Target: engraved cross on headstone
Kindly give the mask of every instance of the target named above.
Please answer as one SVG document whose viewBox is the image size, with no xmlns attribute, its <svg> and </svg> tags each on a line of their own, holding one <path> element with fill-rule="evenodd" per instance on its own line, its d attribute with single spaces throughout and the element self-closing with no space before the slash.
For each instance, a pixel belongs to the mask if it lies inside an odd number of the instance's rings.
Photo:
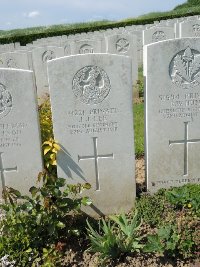
<svg viewBox="0 0 200 267">
<path fill-rule="evenodd" d="M 199 143 L 200 141 L 200 139 L 188 139 L 188 123 L 190 122 L 184 122 L 185 126 L 184 135 L 184 139 L 182 140 L 169 141 L 169 146 L 175 144 L 184 144 L 184 175 L 188 175 L 188 144 L 191 143 Z"/>
<path fill-rule="evenodd" d="M 102 158 L 114 158 L 113 152 L 112 154 L 100 155 L 98 155 L 97 139 L 99 138 L 96 137 L 91 138 L 93 139 L 94 151 L 94 155 L 92 156 L 79 156 L 78 154 L 78 161 L 83 160 L 94 159 L 95 161 L 95 167 L 96 183 L 96 190 L 99 191 L 100 191 L 100 186 L 99 175 L 99 171 L 98 160 Z"/>
<path fill-rule="evenodd" d="M 2 184 L 2 190 L 4 191 L 6 186 L 5 183 L 5 177 L 4 172 L 8 172 L 17 171 L 17 166 L 12 168 L 13 167 L 9 168 L 3 168 L 3 164 L 2 157 L 3 152 L 0 152 L 0 169 Z"/>
</svg>

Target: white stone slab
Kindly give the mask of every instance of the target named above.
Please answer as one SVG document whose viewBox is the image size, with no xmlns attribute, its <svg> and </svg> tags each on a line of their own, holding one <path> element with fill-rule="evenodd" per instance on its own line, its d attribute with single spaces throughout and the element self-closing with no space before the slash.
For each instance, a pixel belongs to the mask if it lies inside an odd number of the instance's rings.
<svg viewBox="0 0 200 267">
<path fill-rule="evenodd" d="M 7 52 L 9 53 L 4 53 L 0 54 L 0 68 L 11 68 L 22 69 L 26 69 L 26 70 L 30 69 L 30 65 L 29 60 L 28 53 L 24 52 Z"/>
<path fill-rule="evenodd" d="M 173 39 L 175 38 L 174 27 L 153 27 L 151 28 L 143 31 L 143 45 L 146 45 L 152 43 L 169 39 Z"/>
<path fill-rule="evenodd" d="M 137 49 L 137 37 L 131 34 L 118 34 L 114 35 L 108 36 L 106 38 L 107 43 L 106 41 L 107 47 L 106 52 L 111 54 L 115 54 L 127 56 L 131 57 L 132 61 L 132 74 L 133 84 L 135 84 L 138 78 L 138 68 Z"/>
<path fill-rule="evenodd" d="M 12 69 L 0 69 L 0 93 L 1 97 L 0 110 L 0 173 L 1 171 L 0 180 L 0 195 L 2 192 L 2 188 L 8 187 L 12 187 L 18 190 L 24 194 L 27 194 L 30 187 L 36 184 L 37 176 L 42 170 L 41 149 L 40 136 L 36 100 L 36 92 L 33 81 L 33 75 L 32 71 Z"/>
<path fill-rule="evenodd" d="M 49 89 L 47 73 L 47 61 L 57 57 L 63 57 L 64 55 L 64 50 L 62 47 L 48 46 L 46 47 L 42 47 L 36 48 L 32 50 L 32 56 L 33 64 L 36 80 L 37 94 L 40 99 L 41 99 L 47 95 L 45 94 L 49 94 Z"/>
<path fill-rule="evenodd" d="M 180 26 L 180 38 L 187 37 L 200 37 L 200 20 L 196 20 L 198 19 L 194 20 L 190 20 L 182 22 L 181 21 L 179 28 Z"/>
<path fill-rule="evenodd" d="M 161 42 L 146 46 L 144 55 L 146 62 L 144 72 L 146 76 L 146 88 L 145 92 L 146 110 L 146 157 L 147 187 L 152 193 L 160 188 L 168 188 L 171 186 L 180 186 L 186 183 L 200 183 L 200 115 L 200 39 L 196 38 L 184 38 Z"/>
<path fill-rule="evenodd" d="M 72 50 L 72 54 L 80 54 L 97 53 L 101 53 L 102 51 L 101 41 L 99 40 L 79 40 L 74 42 L 74 46 Z"/>
<path fill-rule="evenodd" d="M 105 214 L 117 213 L 130 210 L 133 206 L 135 195 L 134 160 L 134 139 L 133 132 L 132 99 L 131 60 L 129 57 L 115 55 L 101 54 L 89 54 L 66 57 L 61 59 L 56 59 L 48 62 L 48 66 L 50 89 L 50 94 L 52 107 L 55 138 L 58 140 L 63 150 L 58 155 L 58 176 L 66 178 L 69 183 L 88 182 L 92 185 L 92 189 L 84 194 L 90 196 L 93 201 L 93 206 L 87 208 L 87 213 L 93 216 Z"/>
</svg>

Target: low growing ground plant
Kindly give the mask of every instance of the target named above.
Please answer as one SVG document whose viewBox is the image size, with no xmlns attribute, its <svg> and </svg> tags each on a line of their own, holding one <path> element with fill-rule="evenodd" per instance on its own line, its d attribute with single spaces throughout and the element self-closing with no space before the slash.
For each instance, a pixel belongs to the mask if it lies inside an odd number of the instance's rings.
<svg viewBox="0 0 200 267">
<path fill-rule="evenodd" d="M 87 222 L 88 226 L 88 237 L 90 241 L 90 246 L 89 250 L 93 252 L 100 252 L 100 259 L 104 261 L 110 258 L 114 259 L 118 258 L 122 255 L 129 252 L 139 252 L 143 246 L 140 242 L 142 238 L 139 234 L 138 230 L 140 226 L 140 221 L 136 212 L 131 218 L 124 214 L 117 216 L 110 216 L 108 223 L 102 218 L 99 223 L 100 232 L 96 231 L 90 224 L 91 223 Z"/>
<path fill-rule="evenodd" d="M 5 211 L 5 215 L 0 223 L 1 234 L 0 239 L 0 258 L 2 258 L 9 254 L 8 259 L 11 262 L 15 261 L 16 266 L 37 266 L 38 263 L 41 266 L 58 266 L 59 261 L 61 254 L 58 248 L 60 243 L 64 244 L 70 236 L 80 234 L 75 221 L 75 215 L 80 212 L 81 205 L 86 205 L 90 204 L 90 200 L 86 197 L 79 197 L 78 194 L 80 194 L 82 190 L 90 188 L 89 184 L 67 185 L 66 183 L 66 179 L 51 177 L 44 173 L 39 175 L 39 182 L 43 181 L 42 187 L 31 187 L 30 190 L 31 196 L 22 196 L 19 191 L 9 188 L 3 193 L 7 204 L 1 204 L 0 208 Z"/>
</svg>

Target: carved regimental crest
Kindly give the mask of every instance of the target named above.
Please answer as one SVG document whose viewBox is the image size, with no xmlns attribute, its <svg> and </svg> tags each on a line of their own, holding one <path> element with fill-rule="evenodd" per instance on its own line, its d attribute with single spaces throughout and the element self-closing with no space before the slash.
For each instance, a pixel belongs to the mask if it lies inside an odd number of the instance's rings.
<svg viewBox="0 0 200 267">
<path fill-rule="evenodd" d="M 162 31 L 158 31 L 154 32 L 154 34 L 152 36 L 152 41 L 155 42 L 161 41 L 166 39 L 166 36 L 164 32 Z"/>
<path fill-rule="evenodd" d="M 194 24 L 192 27 L 193 31 L 195 36 L 198 37 L 200 36 L 200 25 L 198 24 Z"/>
<path fill-rule="evenodd" d="M 88 104 L 97 104 L 103 101 L 108 95 L 110 91 L 111 87 L 109 78 L 107 74 L 104 70 L 97 66 L 86 66 L 78 71 L 75 75 L 72 82 L 72 87 L 74 94 L 78 100 L 79 99 L 82 102 Z"/>
<path fill-rule="evenodd" d="M 12 97 L 10 93 L 3 84 L 0 83 L 0 119 L 6 116 L 10 111 L 12 107 Z"/>
<path fill-rule="evenodd" d="M 192 87 L 198 86 L 200 83 L 200 52 L 196 50 L 192 49 L 188 46 L 186 49 L 181 51 L 174 56 L 170 64 L 169 71 L 169 72 L 172 82 L 179 86 L 180 86 L 185 89 Z"/>
<path fill-rule="evenodd" d="M 128 52 L 129 48 L 130 48 L 130 44 L 128 40 L 124 38 L 119 39 L 116 43 L 116 50 L 120 53 L 124 53 Z"/>
<path fill-rule="evenodd" d="M 10 58 L 9 58 L 6 63 L 7 67 L 10 68 L 17 68 L 17 64 L 15 60 L 16 59 Z"/>
<path fill-rule="evenodd" d="M 48 61 L 46 60 L 51 60 L 55 58 L 56 58 L 54 51 L 50 50 L 48 50 L 44 52 L 42 56 L 42 60 L 44 63 Z"/>
<path fill-rule="evenodd" d="M 79 54 L 95 53 L 94 52 L 94 50 L 92 46 L 88 44 L 85 44 L 81 46 L 79 50 Z"/>
</svg>

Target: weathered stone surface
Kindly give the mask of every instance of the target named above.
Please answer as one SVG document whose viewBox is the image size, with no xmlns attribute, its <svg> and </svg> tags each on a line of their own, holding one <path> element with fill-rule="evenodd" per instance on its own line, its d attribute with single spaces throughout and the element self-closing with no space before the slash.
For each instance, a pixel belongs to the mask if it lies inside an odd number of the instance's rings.
<svg viewBox="0 0 200 267">
<path fill-rule="evenodd" d="M 60 47 L 52 46 L 48 46 L 44 47 L 39 47 L 32 50 L 32 58 L 34 71 L 36 80 L 37 94 L 40 99 L 42 99 L 47 94 L 49 94 L 49 88 L 47 74 L 47 61 L 58 57 L 63 57 L 64 55 L 64 48 Z"/>
<path fill-rule="evenodd" d="M 190 20 L 182 22 L 179 24 L 180 30 L 180 38 L 187 37 L 200 37 L 200 20 L 198 19 L 194 20 Z"/>
<path fill-rule="evenodd" d="M 24 52 L 7 52 L 9 53 L 4 53 L 0 54 L 0 68 L 11 68 L 22 69 L 26 69 L 26 70 L 30 69 L 30 65 L 29 60 L 28 53 Z"/>
<path fill-rule="evenodd" d="M 37 177 L 42 168 L 40 133 L 38 123 L 38 118 L 36 100 L 36 92 L 33 81 L 33 75 L 32 71 L 9 69 L 0 69 L 0 134 L 0 194 L 2 193 L 2 189 L 6 186 L 15 188 L 21 192 L 27 194 L 30 187 L 36 184 Z"/>
<path fill-rule="evenodd" d="M 102 52 L 102 48 L 101 41 L 99 40 L 76 40 L 73 45 L 72 55 L 73 54 L 79 54 L 96 53 L 100 53 Z"/>
<path fill-rule="evenodd" d="M 146 116 L 146 160 L 147 182 L 148 189 L 153 192 L 160 188 L 167 188 L 171 186 L 180 186 L 186 183 L 199 183 L 200 181 L 200 119 L 200 39 L 190 38 L 179 39 L 166 41 L 146 46 L 144 55 L 146 62 L 144 66 L 144 73 L 146 77 L 146 87 L 145 94 L 146 108 L 145 112 Z"/>
<path fill-rule="evenodd" d="M 143 45 L 146 45 L 152 43 L 161 41 L 169 39 L 173 39 L 175 38 L 174 27 L 153 27 L 149 29 L 143 31 Z"/>
<path fill-rule="evenodd" d="M 61 59 L 56 59 L 48 62 L 48 68 L 50 88 L 50 94 L 53 114 L 54 132 L 55 137 L 60 143 L 62 150 L 58 155 L 58 173 L 59 177 L 66 177 L 69 183 L 88 182 L 92 185 L 92 189 L 85 193 L 93 199 L 93 206 L 87 208 L 87 213 L 93 216 L 105 214 L 117 213 L 130 210 L 133 206 L 135 195 L 134 160 L 134 142 L 133 131 L 132 98 L 131 59 L 123 56 L 103 54 L 89 54 L 66 57 Z"/>
<path fill-rule="evenodd" d="M 131 34 L 117 34 L 109 36 L 106 37 L 107 43 L 107 53 L 114 54 L 122 55 L 131 57 L 132 61 L 132 77 L 134 85 L 135 83 L 138 78 L 138 68 L 137 49 L 137 37 Z"/>
</svg>

